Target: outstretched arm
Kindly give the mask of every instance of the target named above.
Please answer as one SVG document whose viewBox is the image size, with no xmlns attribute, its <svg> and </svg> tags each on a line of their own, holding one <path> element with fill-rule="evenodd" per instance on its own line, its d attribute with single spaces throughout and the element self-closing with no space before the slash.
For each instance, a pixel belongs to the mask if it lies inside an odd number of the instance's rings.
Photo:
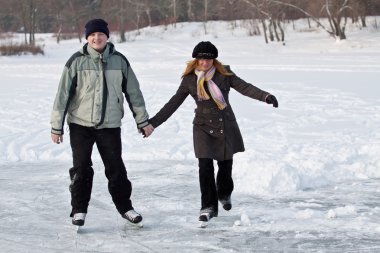
<svg viewBox="0 0 380 253">
<path fill-rule="evenodd" d="M 149 119 L 149 121 L 154 128 L 158 127 L 160 125 L 168 119 L 179 107 L 184 101 L 189 94 L 189 90 L 185 87 L 184 79 L 183 79 L 180 86 L 177 91 L 175 95 L 172 96 L 172 97 L 163 107 L 155 116 Z"/>
<path fill-rule="evenodd" d="M 273 107 L 277 108 L 278 106 L 278 102 L 275 96 L 267 92 L 262 90 L 255 86 L 251 84 L 246 82 L 234 74 L 230 77 L 231 83 L 231 87 L 238 91 L 240 93 L 246 96 L 265 102 L 269 104 L 273 104 Z"/>
<path fill-rule="evenodd" d="M 234 74 L 230 77 L 231 79 L 231 87 L 235 89 L 235 90 L 244 95 L 260 101 L 265 102 L 266 97 L 271 94 L 267 93 L 269 92 L 264 91 L 253 85 L 249 83 L 248 83 Z"/>
</svg>

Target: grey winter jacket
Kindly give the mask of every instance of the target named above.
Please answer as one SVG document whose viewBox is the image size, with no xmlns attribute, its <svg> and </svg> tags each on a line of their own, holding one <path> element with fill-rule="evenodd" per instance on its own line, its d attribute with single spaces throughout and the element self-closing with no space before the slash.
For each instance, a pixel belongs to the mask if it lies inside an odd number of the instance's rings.
<svg viewBox="0 0 380 253">
<path fill-rule="evenodd" d="M 123 101 L 124 103 L 123 92 L 128 103 L 138 128 L 145 127 L 148 123 L 148 114 L 145 108 L 145 102 L 135 75 L 128 61 L 125 56 L 115 50 L 113 44 L 108 42 L 103 54 L 99 53 L 87 44 L 67 61 L 62 74 L 54 104 L 51 116 L 51 132 L 55 134 L 63 134 L 65 116 L 67 115 L 67 124 L 74 123 L 87 127 L 104 128 L 115 128 L 121 126 L 121 120 L 124 115 Z"/>
</svg>

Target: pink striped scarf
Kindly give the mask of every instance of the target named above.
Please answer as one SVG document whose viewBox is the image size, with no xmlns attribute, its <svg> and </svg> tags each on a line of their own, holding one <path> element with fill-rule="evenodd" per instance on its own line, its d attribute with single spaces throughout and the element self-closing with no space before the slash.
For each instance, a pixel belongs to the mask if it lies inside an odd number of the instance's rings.
<svg viewBox="0 0 380 253">
<path fill-rule="evenodd" d="M 227 105 L 224 98 L 222 93 L 217 85 L 213 82 L 212 78 L 215 74 L 216 68 L 214 65 L 210 70 L 206 72 L 201 70 L 195 69 L 195 73 L 197 76 L 197 90 L 198 100 L 200 101 L 205 100 L 209 100 L 210 98 L 209 96 L 205 90 L 204 85 L 204 81 L 207 81 L 208 89 L 210 93 L 212 98 L 217 105 L 220 110 L 223 110 Z"/>
</svg>

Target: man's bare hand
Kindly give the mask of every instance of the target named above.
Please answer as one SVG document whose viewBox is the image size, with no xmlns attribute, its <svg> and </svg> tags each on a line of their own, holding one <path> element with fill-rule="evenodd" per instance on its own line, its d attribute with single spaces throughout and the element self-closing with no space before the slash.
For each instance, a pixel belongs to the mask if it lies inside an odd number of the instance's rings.
<svg viewBox="0 0 380 253">
<path fill-rule="evenodd" d="M 53 143 L 60 144 L 62 141 L 63 143 L 63 135 L 51 134 L 51 138 L 53 142 Z"/>
</svg>

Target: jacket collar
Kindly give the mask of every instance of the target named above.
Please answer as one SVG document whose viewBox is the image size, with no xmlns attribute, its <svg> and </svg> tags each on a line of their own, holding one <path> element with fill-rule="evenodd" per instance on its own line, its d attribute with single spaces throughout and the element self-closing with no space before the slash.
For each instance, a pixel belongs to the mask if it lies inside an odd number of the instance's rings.
<svg viewBox="0 0 380 253">
<path fill-rule="evenodd" d="M 88 43 L 85 44 L 80 51 L 83 55 L 86 55 L 90 57 L 95 61 L 98 62 L 102 54 L 103 62 L 107 62 L 109 56 L 113 54 L 115 50 L 114 51 L 114 46 L 111 42 L 107 42 L 106 47 L 103 53 L 101 54 L 95 50 L 90 46 L 89 47 Z"/>
</svg>

